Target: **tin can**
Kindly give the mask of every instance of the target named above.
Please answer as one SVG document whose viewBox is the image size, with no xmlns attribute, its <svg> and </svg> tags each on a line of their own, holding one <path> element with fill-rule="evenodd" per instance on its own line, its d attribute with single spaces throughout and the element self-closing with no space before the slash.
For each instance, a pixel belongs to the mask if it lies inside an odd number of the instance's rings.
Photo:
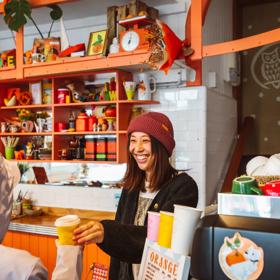
<svg viewBox="0 0 280 280">
<path fill-rule="evenodd" d="M 117 148 L 116 147 L 116 136 L 114 135 L 108 135 L 107 138 L 107 160 L 110 161 L 115 161 L 117 160 L 116 155 Z"/>
<path fill-rule="evenodd" d="M 69 99 L 65 97 L 69 96 L 70 98 L 70 93 L 69 89 L 65 88 L 58 88 L 57 91 L 57 102 L 60 104 L 66 103 L 66 100 Z"/>
</svg>

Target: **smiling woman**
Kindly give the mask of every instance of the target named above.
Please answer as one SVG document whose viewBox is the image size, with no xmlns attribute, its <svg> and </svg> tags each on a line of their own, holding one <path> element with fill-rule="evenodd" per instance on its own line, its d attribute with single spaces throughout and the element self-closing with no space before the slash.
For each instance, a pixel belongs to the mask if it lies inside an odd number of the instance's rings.
<svg viewBox="0 0 280 280">
<path fill-rule="evenodd" d="M 195 181 L 185 173 L 181 173 L 172 167 L 169 160 L 175 146 L 174 134 L 172 124 L 167 116 L 163 114 L 154 112 L 150 112 L 141 115 L 132 120 L 128 128 L 128 136 L 129 140 L 128 149 L 128 160 L 126 173 L 121 183 L 123 188 L 116 215 L 116 221 L 104 220 L 100 222 L 91 222 L 75 230 L 74 234 L 74 238 L 80 244 L 84 244 L 90 242 L 96 243 L 104 251 L 111 256 L 110 275 L 110 280 L 130 280 L 137 279 L 142 255 L 147 234 L 147 215 L 148 211 L 153 211 L 158 212 L 162 210 L 172 212 L 174 211 L 174 204 L 196 207 L 198 200 L 198 190 Z"/>
</svg>

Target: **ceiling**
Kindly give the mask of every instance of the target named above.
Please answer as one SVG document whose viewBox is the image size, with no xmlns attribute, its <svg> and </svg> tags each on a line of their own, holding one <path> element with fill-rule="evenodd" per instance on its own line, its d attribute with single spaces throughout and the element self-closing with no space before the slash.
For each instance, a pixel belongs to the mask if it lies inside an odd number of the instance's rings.
<svg viewBox="0 0 280 280">
<path fill-rule="evenodd" d="M 103 0 L 99 1 L 93 0 L 79 0 L 68 3 L 59 5 L 63 10 L 63 14 L 64 20 L 70 20 L 89 17 L 99 15 L 106 14 L 107 7 L 112 6 L 120 6 L 126 4 L 130 2 L 129 0 Z M 43 8 L 39 8 L 32 11 L 33 18 L 40 24 L 49 23 L 50 19 L 49 15 L 50 9 L 45 7 Z M 155 7 L 158 6 L 168 4 L 176 3 L 176 0 L 140 0 L 151 6 Z M 0 23 L 0 31 L 8 28 L 6 26 L 1 16 Z M 33 25 L 29 20 L 27 25 Z M 180 1 L 185 1 L 183 0 L 177 0 Z"/>
</svg>

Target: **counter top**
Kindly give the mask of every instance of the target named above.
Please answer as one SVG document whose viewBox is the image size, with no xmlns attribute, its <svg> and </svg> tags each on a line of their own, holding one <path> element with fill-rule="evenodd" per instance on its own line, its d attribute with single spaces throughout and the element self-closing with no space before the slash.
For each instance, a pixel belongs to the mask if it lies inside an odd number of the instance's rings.
<svg viewBox="0 0 280 280">
<path fill-rule="evenodd" d="M 54 211 L 53 208 L 51 212 L 50 210 L 46 215 L 45 209 L 43 215 L 34 217 L 35 216 L 25 216 L 18 218 L 13 219 L 10 223 L 9 230 L 24 232 L 47 235 L 57 236 L 56 228 L 54 227 L 54 223 L 56 219 L 64 215 L 71 214 L 76 214 L 81 217 L 81 223 L 84 224 L 92 220 L 98 221 L 102 220 L 107 219 L 113 220 L 115 216 L 115 212 L 91 211 L 87 211 L 87 212 L 79 210 L 73 209 L 61 209 L 59 213 L 56 208 Z M 55 214 L 60 213 L 60 215 L 51 215 L 55 212 Z"/>
</svg>

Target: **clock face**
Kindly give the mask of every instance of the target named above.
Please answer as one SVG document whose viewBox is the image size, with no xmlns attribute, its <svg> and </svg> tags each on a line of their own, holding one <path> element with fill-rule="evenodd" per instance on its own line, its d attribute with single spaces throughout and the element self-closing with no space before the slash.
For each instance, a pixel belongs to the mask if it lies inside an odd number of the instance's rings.
<svg viewBox="0 0 280 280">
<path fill-rule="evenodd" d="M 129 31 L 125 33 L 122 38 L 121 43 L 122 48 L 126 51 L 132 51 L 136 49 L 139 45 L 140 41 L 140 38 L 137 32 L 133 31 Z"/>
</svg>

